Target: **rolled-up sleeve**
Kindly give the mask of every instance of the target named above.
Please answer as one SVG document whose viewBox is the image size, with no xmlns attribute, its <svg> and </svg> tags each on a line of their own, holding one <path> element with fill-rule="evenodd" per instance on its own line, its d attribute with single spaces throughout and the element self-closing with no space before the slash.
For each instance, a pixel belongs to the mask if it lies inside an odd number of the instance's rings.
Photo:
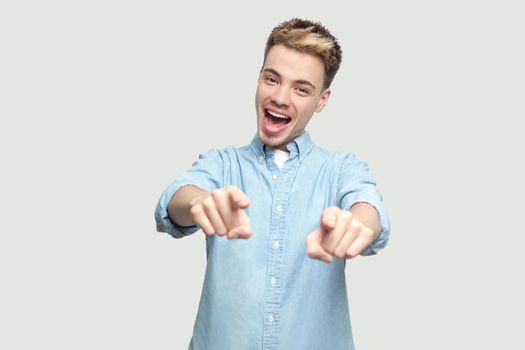
<svg viewBox="0 0 525 350">
<path fill-rule="evenodd" d="M 168 214 L 168 203 L 176 192 L 183 186 L 192 185 L 210 192 L 219 188 L 223 187 L 224 158 L 219 150 L 211 150 L 206 153 L 200 155 L 197 161 L 195 161 L 189 170 L 176 178 L 163 192 L 157 204 L 155 211 L 156 229 L 160 232 L 165 232 L 176 238 L 180 238 L 192 234 L 200 229 L 195 225 L 189 226 L 181 226 L 171 220 Z"/>
<path fill-rule="evenodd" d="M 361 252 L 361 255 L 373 255 L 386 246 L 390 233 L 390 224 L 388 216 L 383 203 L 381 195 L 376 186 L 376 182 L 370 173 L 367 163 L 359 159 L 354 154 L 348 154 L 342 163 L 339 176 L 338 185 L 338 195 L 340 208 L 349 210 L 355 203 L 367 203 L 374 207 L 378 212 L 381 224 L 381 232 L 377 239 Z"/>
</svg>

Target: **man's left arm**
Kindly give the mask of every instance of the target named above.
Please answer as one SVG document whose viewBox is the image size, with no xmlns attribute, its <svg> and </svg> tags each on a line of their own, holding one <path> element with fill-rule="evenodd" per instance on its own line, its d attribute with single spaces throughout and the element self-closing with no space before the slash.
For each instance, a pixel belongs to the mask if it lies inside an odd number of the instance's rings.
<svg viewBox="0 0 525 350">
<path fill-rule="evenodd" d="M 327 262 L 331 262 L 333 256 L 341 258 L 352 258 L 358 255 L 372 255 L 385 246 L 389 238 L 390 228 L 388 217 L 374 179 L 369 172 L 368 165 L 350 153 L 341 166 L 340 182 L 338 186 L 338 205 L 325 209 L 321 216 L 319 228 L 308 235 L 306 243 L 308 256 Z"/>
<path fill-rule="evenodd" d="M 382 228 L 378 212 L 373 206 L 367 203 L 363 202 L 358 202 L 352 206 L 350 210 L 353 215 L 354 219 L 356 219 L 362 224 L 367 227 L 371 229 L 373 233 L 373 238 L 374 240 L 378 237 L 381 232 Z"/>
</svg>

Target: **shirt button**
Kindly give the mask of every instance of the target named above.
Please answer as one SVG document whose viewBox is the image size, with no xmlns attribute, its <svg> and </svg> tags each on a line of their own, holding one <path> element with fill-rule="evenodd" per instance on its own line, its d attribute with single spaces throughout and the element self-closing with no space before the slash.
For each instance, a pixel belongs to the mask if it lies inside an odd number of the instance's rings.
<svg viewBox="0 0 525 350">
<path fill-rule="evenodd" d="M 276 209 L 279 213 L 280 212 L 282 211 L 282 206 L 278 205 L 277 204 Z"/>
<path fill-rule="evenodd" d="M 268 323 L 271 324 L 272 324 L 274 319 L 273 317 L 274 316 L 270 314 L 267 318 Z"/>
<path fill-rule="evenodd" d="M 259 156 L 259 158 L 258 158 L 261 163 L 264 159 L 264 156 Z"/>
<path fill-rule="evenodd" d="M 276 180 L 277 179 L 277 175 L 275 174 L 272 175 L 273 180 Z"/>
<path fill-rule="evenodd" d="M 271 284 L 274 285 L 278 282 L 277 281 L 276 277 L 272 277 L 271 280 Z"/>
<path fill-rule="evenodd" d="M 276 249 L 278 249 L 280 245 L 279 241 L 275 240 L 273 243 L 273 247 Z"/>
</svg>

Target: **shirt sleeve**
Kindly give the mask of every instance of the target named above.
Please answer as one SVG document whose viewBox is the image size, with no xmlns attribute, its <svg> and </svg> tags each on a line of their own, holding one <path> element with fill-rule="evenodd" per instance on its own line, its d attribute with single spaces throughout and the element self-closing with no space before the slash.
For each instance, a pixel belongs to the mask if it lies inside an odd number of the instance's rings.
<svg viewBox="0 0 525 350">
<path fill-rule="evenodd" d="M 155 211 L 156 228 L 158 232 L 165 232 L 176 238 L 180 238 L 194 233 L 200 229 L 197 225 L 188 226 L 182 226 L 171 220 L 167 210 L 169 202 L 178 189 L 184 186 L 193 185 L 202 189 L 210 192 L 219 188 L 223 187 L 223 180 L 224 160 L 220 151 L 216 150 L 211 150 L 206 153 L 199 155 L 199 159 L 195 161 L 190 169 L 175 179 L 163 192 L 157 204 Z"/>
<path fill-rule="evenodd" d="M 340 208 L 349 210 L 354 204 L 362 202 L 369 204 L 375 208 L 378 212 L 381 224 L 381 232 L 377 239 L 361 252 L 361 255 L 373 255 L 386 246 L 390 233 L 390 225 L 388 216 L 383 204 L 382 198 L 376 186 L 376 183 L 369 170 L 367 163 L 359 159 L 354 154 L 348 154 L 345 158 L 341 166 L 338 184 L 338 197 L 340 200 Z"/>
</svg>

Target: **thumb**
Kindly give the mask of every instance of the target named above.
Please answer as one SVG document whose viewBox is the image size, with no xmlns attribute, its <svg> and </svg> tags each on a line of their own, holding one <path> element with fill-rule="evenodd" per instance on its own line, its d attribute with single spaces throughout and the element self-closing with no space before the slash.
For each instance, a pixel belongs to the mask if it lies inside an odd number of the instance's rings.
<svg viewBox="0 0 525 350">
<path fill-rule="evenodd" d="M 329 264 L 332 260 L 332 256 L 322 247 L 322 242 L 323 234 L 322 229 L 318 228 L 307 236 L 306 241 L 306 248 L 307 254 L 310 258 L 322 260 Z"/>
<path fill-rule="evenodd" d="M 249 239 L 252 235 L 251 227 L 248 225 L 249 226 L 243 225 L 242 225 L 230 230 L 227 234 L 227 238 L 229 239 L 233 239 L 237 238 L 242 239 Z"/>
</svg>

